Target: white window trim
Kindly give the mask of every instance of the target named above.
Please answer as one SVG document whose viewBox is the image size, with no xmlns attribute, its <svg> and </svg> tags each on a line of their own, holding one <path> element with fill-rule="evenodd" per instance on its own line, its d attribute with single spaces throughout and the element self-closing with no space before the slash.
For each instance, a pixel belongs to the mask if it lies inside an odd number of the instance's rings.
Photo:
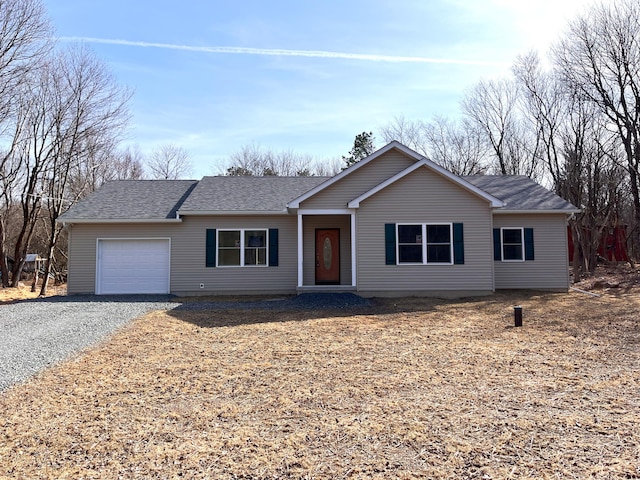
<svg viewBox="0 0 640 480">
<path fill-rule="evenodd" d="M 525 246 L 524 231 L 524 227 L 501 227 L 500 232 L 500 244 L 501 262 L 525 262 Z M 521 236 L 521 259 L 504 259 L 504 248 L 505 244 L 504 239 L 504 230 L 520 230 Z M 514 244 L 508 244 L 511 245 L 516 245 Z"/>
<path fill-rule="evenodd" d="M 269 228 L 223 228 L 221 229 L 216 229 L 216 267 L 223 268 L 263 268 L 269 266 Z M 265 231 L 265 239 L 266 263 L 263 265 L 245 265 L 245 231 Z M 220 253 L 219 238 L 220 232 L 240 232 L 240 265 L 219 265 Z"/>
<path fill-rule="evenodd" d="M 454 248 L 453 235 L 453 223 L 441 222 L 430 222 L 426 223 L 416 222 L 409 222 L 405 223 L 396 223 L 396 265 L 404 266 L 405 265 L 454 265 Z M 427 243 L 426 226 L 441 226 L 443 225 L 449 226 L 450 236 L 450 262 L 427 262 Z M 421 225 L 422 229 L 422 254 L 423 262 L 400 262 L 399 245 L 400 247 L 399 234 L 399 226 Z"/>
</svg>

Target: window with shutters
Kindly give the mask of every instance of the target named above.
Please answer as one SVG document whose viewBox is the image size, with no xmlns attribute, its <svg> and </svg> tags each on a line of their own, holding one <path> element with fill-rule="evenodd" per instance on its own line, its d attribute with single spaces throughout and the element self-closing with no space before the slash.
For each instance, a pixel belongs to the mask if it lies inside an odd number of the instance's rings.
<svg viewBox="0 0 640 480">
<path fill-rule="evenodd" d="M 534 229 L 529 227 L 512 227 L 493 228 L 493 239 L 494 261 L 512 262 L 535 261 L 534 234 Z"/>
<path fill-rule="evenodd" d="M 268 257 L 267 244 L 267 230 L 251 230 L 247 229 L 231 230 L 226 230 L 218 229 L 217 234 L 217 266 L 266 266 Z"/>
<path fill-rule="evenodd" d="M 205 266 L 209 268 L 215 267 L 260 266 L 279 267 L 279 232 L 277 228 L 263 229 L 222 229 L 208 228 L 206 232 Z"/>
<path fill-rule="evenodd" d="M 524 229 L 520 227 L 516 228 L 501 228 L 502 256 L 502 261 L 524 261 L 525 258 L 524 253 Z"/>
<path fill-rule="evenodd" d="M 397 254 L 398 264 L 453 264 L 453 244 L 452 240 L 453 236 L 453 224 L 447 223 L 445 224 L 397 224 Z"/>
</svg>

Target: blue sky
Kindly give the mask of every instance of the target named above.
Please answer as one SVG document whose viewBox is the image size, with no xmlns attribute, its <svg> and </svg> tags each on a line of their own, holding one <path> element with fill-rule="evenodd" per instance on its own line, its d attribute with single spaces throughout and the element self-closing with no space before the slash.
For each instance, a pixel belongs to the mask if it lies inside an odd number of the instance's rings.
<svg viewBox="0 0 640 480">
<path fill-rule="evenodd" d="M 398 116 L 426 120 L 436 115 L 458 116 L 458 103 L 465 90 L 479 80 L 507 74 L 515 56 L 534 48 L 544 53 L 572 18 L 590 4 L 585 0 L 539 0 L 535 3 L 516 0 L 350 0 L 317 2 L 189 0 L 178 1 L 108 0 L 43 0 L 61 42 L 84 41 L 109 67 L 119 82 L 135 90 L 130 106 L 133 117 L 126 143 L 137 144 L 144 154 L 165 143 L 180 145 L 190 153 L 194 178 L 219 172 L 227 165 L 230 154 L 249 144 L 313 155 L 317 159 L 340 157 L 348 152 L 357 133 L 377 130 Z"/>
</svg>

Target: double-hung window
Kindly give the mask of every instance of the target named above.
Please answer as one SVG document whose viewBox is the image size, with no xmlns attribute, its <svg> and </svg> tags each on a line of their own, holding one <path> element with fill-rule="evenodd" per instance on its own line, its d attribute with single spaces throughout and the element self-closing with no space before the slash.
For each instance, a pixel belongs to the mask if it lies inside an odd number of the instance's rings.
<svg viewBox="0 0 640 480">
<path fill-rule="evenodd" d="M 525 257 L 524 246 L 524 229 L 520 227 L 514 228 L 501 228 L 502 254 L 502 261 L 524 261 Z"/>
<path fill-rule="evenodd" d="M 511 227 L 493 228 L 494 261 L 515 262 L 535 261 L 534 242 L 534 229 L 530 227 L 523 227 L 509 226 Z"/>
<path fill-rule="evenodd" d="M 449 223 L 445 224 L 397 224 L 397 252 L 398 264 L 453 264 L 453 259 L 452 224 Z"/>
<path fill-rule="evenodd" d="M 399 263 L 423 263 L 423 225 L 398 225 L 398 236 L 398 258 Z"/>
<path fill-rule="evenodd" d="M 452 232 L 451 234 L 452 224 L 445 224 L 443 225 L 426 225 L 427 249 L 427 263 L 443 263 L 452 264 Z"/>
<path fill-rule="evenodd" d="M 228 230 L 219 229 L 217 241 L 217 266 L 266 266 L 268 257 L 267 246 L 267 230 L 259 229 L 250 229 Z"/>
</svg>

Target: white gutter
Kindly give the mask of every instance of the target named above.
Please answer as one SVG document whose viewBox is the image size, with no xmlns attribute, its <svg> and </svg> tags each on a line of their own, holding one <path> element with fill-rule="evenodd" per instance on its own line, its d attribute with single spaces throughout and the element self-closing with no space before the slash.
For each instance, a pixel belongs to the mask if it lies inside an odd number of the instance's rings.
<svg viewBox="0 0 640 480">
<path fill-rule="evenodd" d="M 240 215 L 244 216 L 251 215 L 288 215 L 291 213 L 286 210 L 274 211 L 181 211 L 176 212 L 179 216 L 183 216 L 187 215 L 192 216 L 236 216 Z"/>
<path fill-rule="evenodd" d="M 508 210 L 498 208 L 493 210 L 493 214 L 564 214 L 569 215 L 582 212 L 579 209 L 555 210 Z"/>
<path fill-rule="evenodd" d="M 170 219 L 83 219 L 65 218 L 57 220 L 57 223 L 62 223 L 63 225 L 70 224 L 117 224 L 152 223 L 182 223 L 182 218 Z"/>
</svg>

